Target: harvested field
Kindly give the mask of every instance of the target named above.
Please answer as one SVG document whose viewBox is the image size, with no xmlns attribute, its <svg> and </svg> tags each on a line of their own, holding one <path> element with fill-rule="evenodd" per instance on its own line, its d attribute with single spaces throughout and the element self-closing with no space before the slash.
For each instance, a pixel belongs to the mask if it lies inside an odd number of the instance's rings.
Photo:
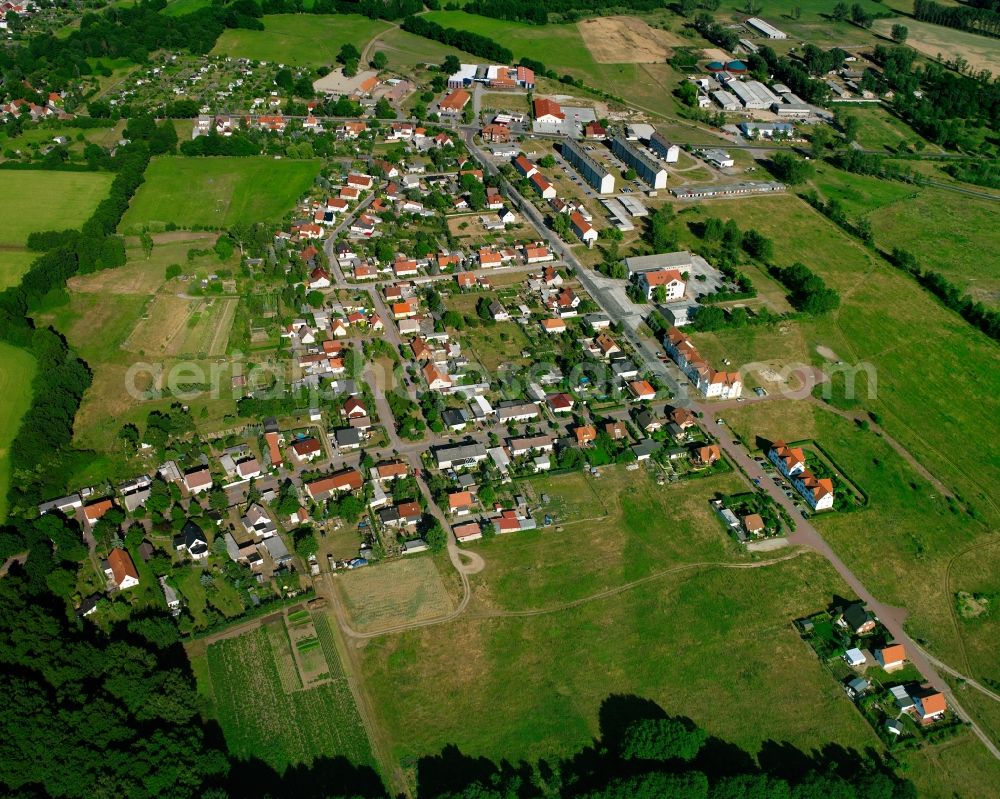
<svg viewBox="0 0 1000 799">
<path fill-rule="evenodd" d="M 178 295 L 160 294 L 155 299 L 145 316 L 141 319 L 127 340 L 122 344 L 122 348 L 132 352 L 165 356 L 183 355 L 202 356 L 220 355 L 225 353 L 238 302 L 235 298 L 216 298 L 196 299 Z"/>
<path fill-rule="evenodd" d="M 685 43 L 680 37 L 670 32 L 652 28 L 644 21 L 630 16 L 590 18 L 579 22 L 577 26 L 587 48 L 597 63 L 661 63 L 673 55 L 673 48 Z"/>
<path fill-rule="evenodd" d="M 360 631 L 373 631 L 404 623 L 442 616 L 453 610 L 452 601 L 432 558 L 423 557 L 410 560 L 389 562 L 376 569 L 364 569 L 343 574 L 335 581 L 354 628 Z"/>
<path fill-rule="evenodd" d="M 909 30 L 906 45 L 934 60 L 940 53 L 944 61 L 952 60 L 957 56 L 962 56 L 973 71 L 987 70 L 995 72 L 1000 61 L 1000 41 L 975 34 L 912 19 L 889 18 L 875 20 L 872 27 L 873 31 L 888 38 L 893 24 L 903 23 Z"/>
</svg>

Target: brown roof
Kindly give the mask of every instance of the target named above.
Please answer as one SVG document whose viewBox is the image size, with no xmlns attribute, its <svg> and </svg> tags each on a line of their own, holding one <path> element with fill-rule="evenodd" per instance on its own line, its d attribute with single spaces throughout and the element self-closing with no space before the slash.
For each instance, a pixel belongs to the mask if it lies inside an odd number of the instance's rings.
<svg viewBox="0 0 1000 799">
<path fill-rule="evenodd" d="M 463 89 L 456 89 L 443 99 L 440 104 L 441 109 L 455 110 L 457 111 L 463 109 L 470 99 L 469 93 Z"/>
<path fill-rule="evenodd" d="M 122 549 L 114 549 L 109 553 L 108 560 L 109 566 L 111 567 L 116 584 L 120 585 L 126 577 L 131 577 L 138 580 L 139 576 L 131 557 L 128 552 Z"/>
<path fill-rule="evenodd" d="M 565 119 L 565 114 L 563 113 L 559 104 L 552 100 L 547 98 L 538 98 L 534 100 L 534 114 L 536 118 L 550 114 L 560 119 Z"/>
<path fill-rule="evenodd" d="M 303 456 L 322 451 L 322 447 L 319 441 L 313 437 L 301 439 L 292 444 L 291 447 L 298 456 Z"/>
<path fill-rule="evenodd" d="M 596 440 L 597 435 L 597 430 L 592 426 L 580 426 L 575 429 L 575 433 L 578 443 L 585 443 Z"/>
<path fill-rule="evenodd" d="M 450 493 L 449 496 L 449 506 L 451 510 L 470 507 L 473 505 L 473 499 L 471 494 L 468 490 Z"/>
<path fill-rule="evenodd" d="M 397 510 L 402 518 L 415 518 L 422 515 L 422 511 L 419 504 L 415 501 L 410 501 L 397 504 Z"/>
<path fill-rule="evenodd" d="M 654 286 L 667 285 L 674 281 L 683 282 L 683 278 L 680 272 L 675 269 L 663 269 L 643 273 L 644 278 L 650 286 Z"/>
<path fill-rule="evenodd" d="M 743 517 L 743 524 L 746 530 L 750 532 L 754 532 L 765 529 L 765 525 L 762 517 L 758 514 L 749 514 Z"/>
<path fill-rule="evenodd" d="M 401 461 L 395 461 L 393 462 L 381 463 L 376 466 L 377 471 L 380 478 L 390 477 L 404 476 L 408 474 L 408 468 L 407 464 Z"/>
</svg>

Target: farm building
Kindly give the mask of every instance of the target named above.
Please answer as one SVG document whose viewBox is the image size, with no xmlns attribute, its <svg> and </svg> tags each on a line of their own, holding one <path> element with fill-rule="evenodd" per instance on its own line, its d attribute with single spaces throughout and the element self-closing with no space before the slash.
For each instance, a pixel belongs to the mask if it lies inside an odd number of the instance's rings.
<svg viewBox="0 0 1000 799">
<path fill-rule="evenodd" d="M 746 24 L 757 33 L 769 39 L 776 40 L 782 40 L 787 38 L 787 34 L 760 18 L 756 17 L 751 17 L 746 20 Z"/>
</svg>

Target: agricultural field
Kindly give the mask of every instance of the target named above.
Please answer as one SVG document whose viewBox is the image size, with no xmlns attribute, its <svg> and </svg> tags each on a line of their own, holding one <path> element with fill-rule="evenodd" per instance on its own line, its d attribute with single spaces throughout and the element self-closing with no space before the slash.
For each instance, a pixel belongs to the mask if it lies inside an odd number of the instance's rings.
<svg viewBox="0 0 1000 799">
<path fill-rule="evenodd" d="M 165 156 L 152 159 L 145 175 L 145 181 L 133 198 L 120 226 L 123 232 L 137 232 L 145 228 L 162 230 L 169 222 L 181 228 L 223 228 L 244 223 L 278 220 L 289 211 L 309 187 L 319 170 L 320 161 L 258 158 L 194 157 Z"/>
<path fill-rule="evenodd" d="M 5 170 L 0 173 L 0 195 L 10 198 L 18 198 L 18 214 L 6 221 L 0 234 L 0 245 L 22 247 L 31 232 L 79 227 L 90 215 L 99 202 L 107 195 L 113 176 L 105 173 L 28 170 Z M 74 199 L 72 203 L 64 202 L 67 197 Z"/>
<path fill-rule="evenodd" d="M 107 194 L 113 178 L 111 174 L 34 170 L 2 170 L 0 174 L 0 196 L 18 199 L 18 213 L 6 221 L 0 234 L 0 290 L 17 284 L 37 255 L 25 248 L 28 235 L 33 232 L 57 229 L 78 228 L 91 214 L 98 204 Z M 73 197 L 73 202 L 68 204 L 63 200 L 67 197 Z"/>
<path fill-rule="evenodd" d="M 372 765 L 372 756 L 367 736 L 338 660 L 328 667 L 329 678 L 312 687 L 304 688 L 284 620 L 277 620 L 234 638 L 226 638 L 207 647 L 207 668 L 199 668 L 196 674 L 202 678 L 198 688 L 210 697 L 211 708 L 225 735 L 229 751 L 238 757 L 257 757 L 280 773 L 297 764 L 308 765 L 321 758 L 344 757 L 356 766 Z M 311 648 L 326 658 L 336 657 L 336 649 L 322 645 Z"/>
<path fill-rule="evenodd" d="M 997 595 L 1000 590 L 996 569 L 998 554 L 985 520 L 963 513 L 960 502 L 949 501 L 882 438 L 814 404 L 775 401 L 758 405 L 746 405 L 722 413 L 731 428 L 752 446 L 757 438 L 793 440 L 816 439 L 844 471 L 869 495 L 869 505 L 861 511 L 817 516 L 815 522 L 820 531 L 871 591 L 888 604 L 906 607 L 909 612 L 908 630 L 915 639 L 926 642 L 927 649 L 955 668 L 987 681 L 1000 681 L 1000 671 L 995 656 L 998 628 L 991 612 L 983 615 L 956 613 L 958 590 L 985 597 Z"/>
<path fill-rule="evenodd" d="M 263 19 L 264 31 L 229 29 L 223 32 L 212 51 L 213 55 L 248 58 L 254 60 L 284 63 L 288 65 L 317 67 L 334 65 L 341 46 L 349 42 L 362 51 L 367 42 L 390 27 L 389 23 L 353 14 L 321 15 L 302 14 L 267 15 Z"/>
<path fill-rule="evenodd" d="M 909 29 L 906 45 L 935 61 L 940 55 L 943 61 L 953 60 L 957 56 L 963 57 L 973 71 L 989 70 L 993 71 L 1000 60 L 1000 41 L 984 36 L 909 18 L 904 19 L 891 18 L 875 20 L 871 29 L 877 34 L 888 39 L 893 25 L 902 22 Z"/>
<path fill-rule="evenodd" d="M 381 565 L 376 569 L 365 569 L 338 575 L 334 583 L 354 629 L 363 632 L 370 632 L 400 624 L 445 616 L 455 608 L 452 600 L 432 557 L 422 557 L 394 561 Z"/>
<path fill-rule="evenodd" d="M 213 233 L 178 231 L 153 235 L 153 248 L 148 258 L 136 238 L 126 238 L 127 263 L 123 267 L 72 277 L 65 291 L 57 293 L 34 315 L 37 323 L 53 324 L 84 357 L 95 374 L 93 383 L 86 393 L 76 420 L 75 444 L 101 452 L 118 451 L 115 438 L 119 424 L 129 421 L 141 425 L 148 411 L 170 403 L 169 399 L 147 402 L 126 389 L 130 384 L 141 390 L 151 387 L 143 376 L 134 382 L 128 379 L 128 369 L 136 362 L 159 362 L 168 370 L 179 353 L 203 354 L 205 360 L 197 361 L 207 372 L 216 360 L 209 354 L 226 352 L 236 299 L 216 296 L 205 298 L 179 296 L 191 284 L 178 280 L 165 283 L 165 271 L 170 264 L 179 264 L 185 274 L 197 277 L 238 265 L 238 255 L 222 263 L 211 249 L 216 237 Z M 165 304 L 173 307 L 186 320 L 196 319 L 190 328 L 185 320 L 167 341 L 165 328 L 151 329 L 148 322 Z M 234 402 L 224 398 L 204 400 L 205 416 L 198 419 L 208 425 L 218 423 L 223 415 L 233 411 Z M 95 459 L 95 474 L 100 466 L 117 474 L 122 464 L 108 464 Z M 208 253 L 187 256 L 190 250 Z M 108 419 L 118 420 L 118 425 L 108 424 Z"/>
<path fill-rule="evenodd" d="M 0 522 L 6 519 L 7 505 L 7 494 L 10 478 L 10 466 L 8 458 L 8 449 L 17 432 L 22 417 L 30 405 L 32 398 L 31 385 L 36 369 L 35 359 L 27 351 L 4 343 L 0 343 L 0 396 L 4 397 L 0 405 Z"/>
<path fill-rule="evenodd" d="M 566 755 L 588 745 L 598 735 L 599 706 L 611 694 L 633 694 L 655 701 L 668 713 L 686 716 L 713 733 L 755 755 L 766 740 L 792 741 L 804 751 L 832 742 L 855 750 L 879 746 L 871 730 L 796 634 L 790 622 L 798 615 L 826 604 L 844 589 L 823 560 L 802 556 L 756 570 L 693 569 L 565 610 L 555 607 L 530 616 L 503 616 L 500 607 L 521 604 L 514 582 L 493 594 L 497 611 L 369 642 L 361 653 L 369 691 L 381 713 L 397 761 L 437 752 L 453 743 L 467 756 L 516 760 Z M 508 569 L 506 546 L 518 543 L 513 536 L 486 549 L 487 577 L 494 568 Z M 569 547 L 553 538 L 540 545 L 534 571 Z M 461 703 L 427 703 L 424 686 L 431 684 L 445 696 L 462 696 Z M 760 703 L 758 692 L 765 685 L 783 701 Z M 614 526 L 603 529 L 617 539 Z"/>
</svg>

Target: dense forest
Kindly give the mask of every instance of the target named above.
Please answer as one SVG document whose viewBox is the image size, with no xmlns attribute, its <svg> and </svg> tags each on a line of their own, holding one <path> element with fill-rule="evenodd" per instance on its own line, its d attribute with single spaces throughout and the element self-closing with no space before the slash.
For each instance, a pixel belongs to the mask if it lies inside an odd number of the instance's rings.
<svg viewBox="0 0 1000 799">
<path fill-rule="evenodd" d="M 981 0 L 963 5 L 943 5 L 931 0 L 914 0 L 913 15 L 915 19 L 988 36 L 1000 37 L 1000 4 L 993 0 Z"/>
</svg>

